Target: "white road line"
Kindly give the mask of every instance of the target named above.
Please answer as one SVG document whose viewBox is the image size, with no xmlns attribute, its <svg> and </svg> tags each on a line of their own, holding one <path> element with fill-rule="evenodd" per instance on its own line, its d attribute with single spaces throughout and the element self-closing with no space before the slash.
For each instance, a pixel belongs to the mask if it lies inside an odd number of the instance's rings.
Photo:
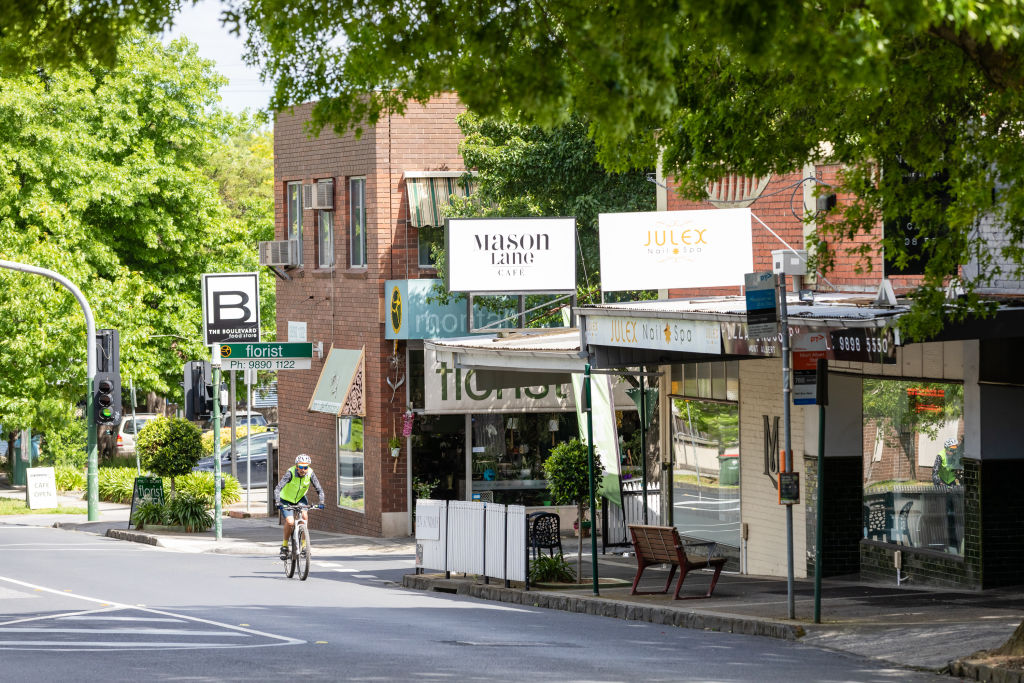
<svg viewBox="0 0 1024 683">
<path fill-rule="evenodd" d="M 95 610 L 77 611 L 54 615 L 43 615 L 16 619 L 4 622 L 0 622 L 0 627 L 18 623 L 24 623 L 28 622 L 72 617 L 77 615 L 98 614 L 110 611 L 110 609 L 104 609 L 102 610 Z"/>
<path fill-rule="evenodd" d="M 163 622 L 184 623 L 183 619 L 176 618 L 148 617 L 103 616 L 98 616 L 84 615 L 82 616 L 74 615 L 55 617 L 60 620 L 105 621 L 120 621 L 143 622 Z"/>
<path fill-rule="evenodd" d="M 153 635 L 157 634 L 178 635 L 215 636 L 222 637 L 250 637 L 249 634 L 229 632 L 205 630 L 177 629 L 145 628 L 76 628 L 26 627 L 0 627 L 0 634 L 7 633 L 75 633 L 104 634 L 132 634 Z"/>
<path fill-rule="evenodd" d="M 231 647 L 258 647 L 280 645 L 293 645 L 304 644 L 308 641 L 268 633 L 249 628 L 186 615 L 179 615 L 171 612 L 142 607 L 120 602 L 89 597 L 33 584 L 8 577 L 0 576 L 1 581 L 58 595 L 125 609 L 135 610 L 166 617 L 179 617 L 188 621 L 207 624 L 230 630 L 246 633 L 282 642 L 269 644 L 237 645 Z"/>
<path fill-rule="evenodd" d="M 37 640 L 37 641 L 0 640 L 0 648 L 8 645 L 12 649 L 45 649 L 40 647 L 28 647 L 41 645 L 62 647 L 45 647 L 47 651 L 77 650 L 95 648 L 123 648 L 127 649 L 164 648 L 188 649 L 197 648 L 207 649 L 214 648 L 236 648 L 240 647 L 232 644 L 220 644 L 204 642 L 151 642 L 139 641 L 128 644 L 121 642 L 80 641 L 62 641 L 58 640 L 50 641 Z M 255 646 L 241 646 L 245 647 L 257 647 Z"/>
<path fill-rule="evenodd" d="M 369 579 L 373 579 L 378 578 L 374 575 L 366 574 L 354 574 L 353 577 L 354 578 Z"/>
</svg>

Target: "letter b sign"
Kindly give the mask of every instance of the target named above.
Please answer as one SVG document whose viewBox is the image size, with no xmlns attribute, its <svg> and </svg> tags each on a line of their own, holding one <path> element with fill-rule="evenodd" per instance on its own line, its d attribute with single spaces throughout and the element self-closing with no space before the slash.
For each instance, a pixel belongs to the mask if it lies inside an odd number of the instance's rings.
<svg viewBox="0 0 1024 683">
<path fill-rule="evenodd" d="M 207 345 L 235 342 L 260 342 L 258 273 L 230 273 L 228 274 L 206 274 L 202 276 L 204 332 L 204 340 Z"/>
</svg>

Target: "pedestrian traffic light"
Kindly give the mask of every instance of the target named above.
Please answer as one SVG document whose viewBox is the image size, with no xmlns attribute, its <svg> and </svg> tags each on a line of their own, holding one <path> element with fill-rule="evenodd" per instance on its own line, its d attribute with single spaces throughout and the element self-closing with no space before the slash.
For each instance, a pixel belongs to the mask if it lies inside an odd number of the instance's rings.
<svg viewBox="0 0 1024 683">
<path fill-rule="evenodd" d="M 109 425 L 119 424 L 122 414 L 121 391 L 121 381 L 119 369 L 119 332 L 114 329 L 101 329 L 96 332 L 97 370 L 93 383 L 96 424 Z"/>
<path fill-rule="evenodd" d="M 183 379 L 185 418 L 191 420 L 198 420 L 208 418 L 213 412 L 213 399 L 211 374 L 211 363 L 204 361 L 190 361 L 184 364 Z"/>
</svg>

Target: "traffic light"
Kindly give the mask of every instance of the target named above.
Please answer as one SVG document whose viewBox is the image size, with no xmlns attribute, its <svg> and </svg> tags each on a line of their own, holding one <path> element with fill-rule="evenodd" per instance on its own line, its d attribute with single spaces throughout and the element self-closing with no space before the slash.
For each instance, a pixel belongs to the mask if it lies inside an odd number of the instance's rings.
<svg viewBox="0 0 1024 683">
<path fill-rule="evenodd" d="M 212 414 L 213 408 L 212 377 L 211 364 L 205 361 L 190 361 L 184 364 L 184 379 L 183 383 L 185 418 L 191 420 L 198 420 L 207 418 Z"/>
<path fill-rule="evenodd" d="M 122 415 L 121 390 L 121 382 L 119 368 L 119 331 L 112 329 L 103 329 L 96 332 L 97 362 L 97 370 L 94 380 L 94 406 L 97 425 L 114 425 L 119 423 Z"/>
</svg>

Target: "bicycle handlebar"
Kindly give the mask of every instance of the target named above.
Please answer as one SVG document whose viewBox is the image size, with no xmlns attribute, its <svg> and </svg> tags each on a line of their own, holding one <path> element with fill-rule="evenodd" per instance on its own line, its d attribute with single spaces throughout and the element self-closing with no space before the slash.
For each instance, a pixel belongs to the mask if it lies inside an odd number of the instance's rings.
<svg viewBox="0 0 1024 683">
<path fill-rule="evenodd" d="M 324 504 L 320 504 L 315 506 L 306 504 L 278 505 L 278 508 L 283 510 L 286 509 L 301 511 L 313 509 L 324 509 Z"/>
</svg>

